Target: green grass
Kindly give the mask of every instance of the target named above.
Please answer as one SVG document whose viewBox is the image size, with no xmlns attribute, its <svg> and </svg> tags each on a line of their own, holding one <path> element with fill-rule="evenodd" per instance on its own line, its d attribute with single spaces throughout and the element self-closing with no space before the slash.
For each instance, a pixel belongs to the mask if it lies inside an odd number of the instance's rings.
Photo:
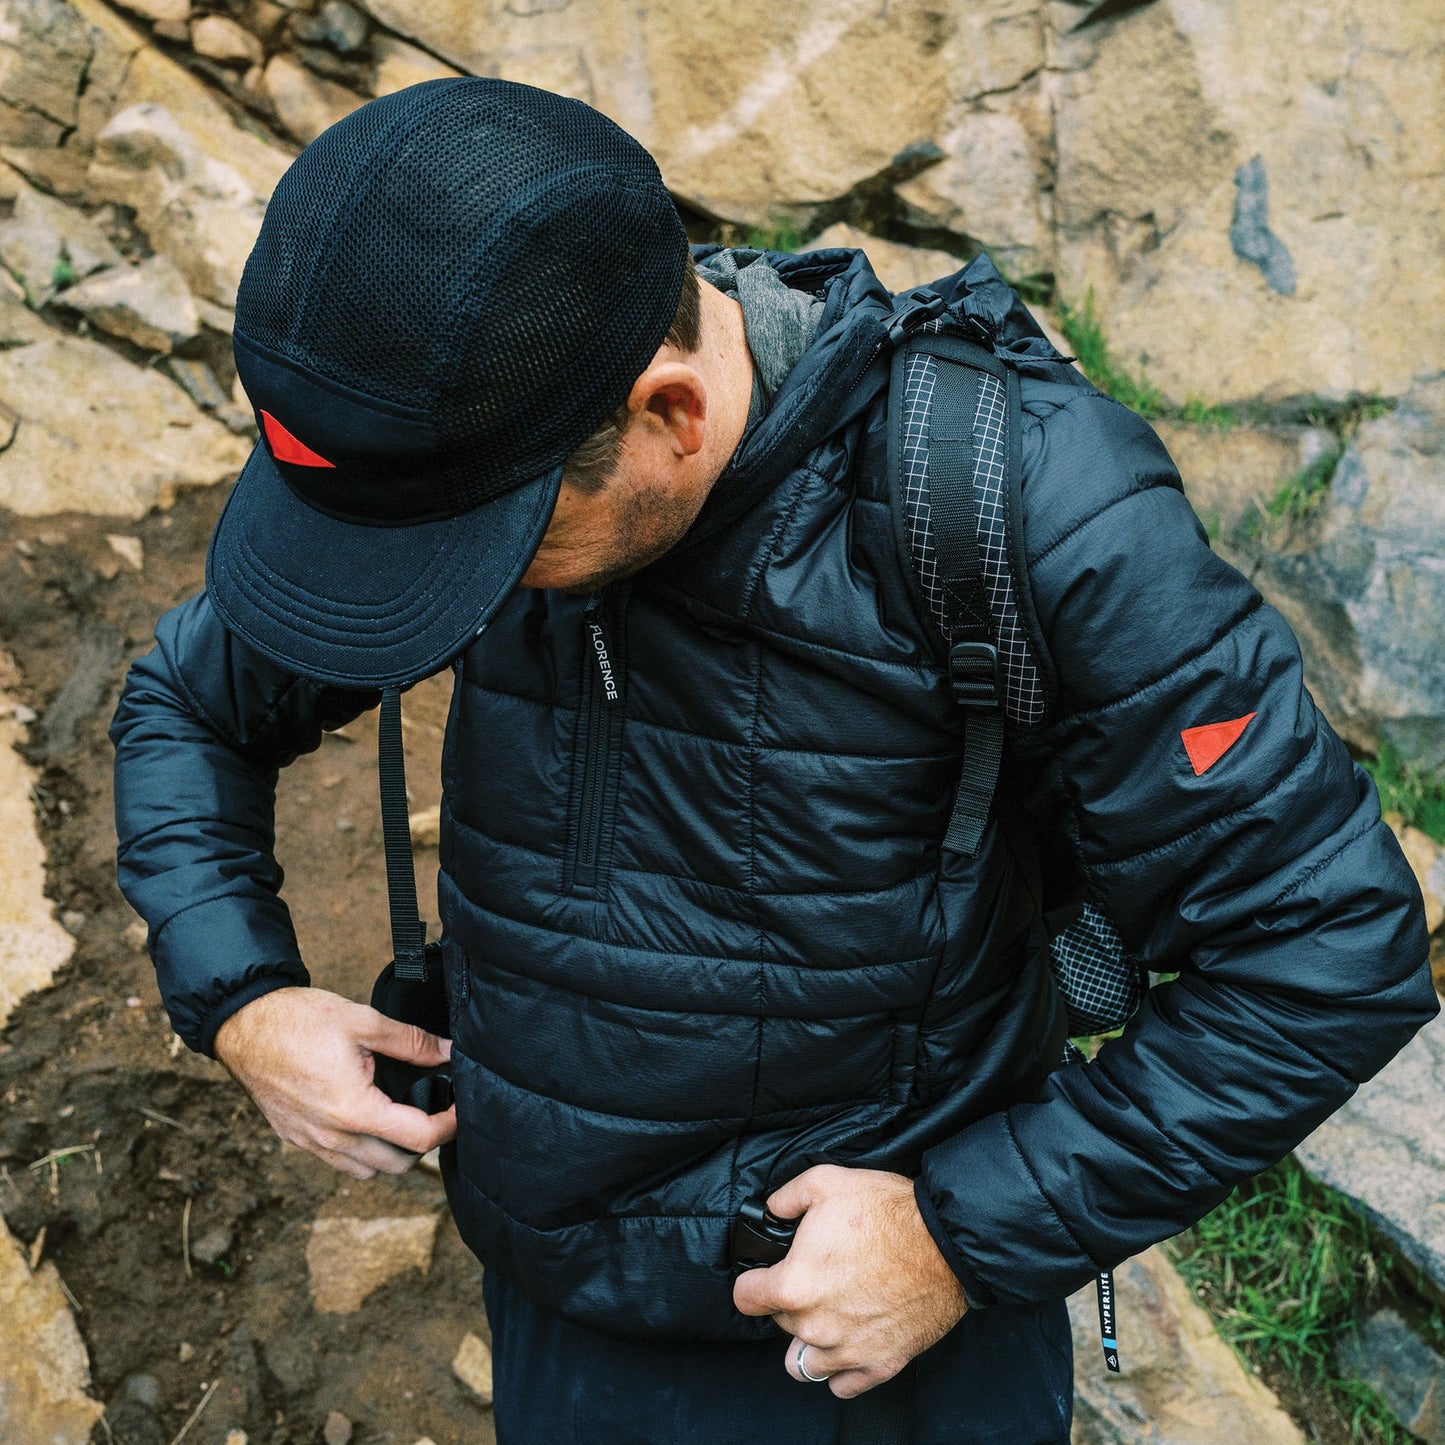
<svg viewBox="0 0 1445 1445">
<path fill-rule="evenodd" d="M 1094 292 L 1090 288 L 1081 308 L 1064 301 L 1060 301 L 1059 310 L 1063 333 L 1084 372 L 1095 385 L 1146 419 L 1158 419 L 1174 412 L 1161 392 L 1142 376 L 1135 377 L 1114 357 L 1106 341 L 1095 308 Z"/>
<path fill-rule="evenodd" d="M 1238 425 L 1245 419 L 1241 408 L 1226 403 L 1208 404 L 1195 397 L 1190 397 L 1178 408 L 1177 415 L 1179 420 L 1189 424 L 1221 431 L 1226 431 Z"/>
<path fill-rule="evenodd" d="M 1365 394 L 1356 393 L 1342 401 L 1334 402 L 1316 398 L 1304 403 L 1300 417 L 1306 424 L 1329 430 L 1341 437 L 1351 437 L 1362 422 L 1377 419 L 1394 411 L 1398 404 L 1395 400 L 1382 397 L 1376 392 Z"/>
<path fill-rule="evenodd" d="M 55 263 L 52 271 L 51 280 L 52 287 L 58 291 L 75 283 L 78 279 L 78 275 L 68 257 L 62 255 Z"/>
<path fill-rule="evenodd" d="M 795 253 L 803 246 L 805 238 L 801 229 L 791 218 L 781 217 L 766 226 L 750 226 L 743 229 L 741 242 L 735 243 L 754 249 L 790 253 Z"/>
<path fill-rule="evenodd" d="M 1337 443 L 1327 449 L 1285 482 L 1264 507 L 1265 518 L 1273 522 L 1295 523 L 1305 519 L 1325 500 L 1344 450 L 1343 445 Z"/>
<path fill-rule="evenodd" d="M 1342 1196 L 1314 1182 L 1289 1160 L 1239 1187 L 1226 1202 L 1167 1247 L 1196 1296 L 1215 1319 L 1221 1335 L 1273 1384 L 1291 1386 L 1331 1413 L 1346 1437 L 1363 1445 L 1408 1445 L 1410 1439 L 1378 1394 L 1358 1381 L 1341 1379 L 1333 1358 L 1336 1347 L 1384 1298 L 1394 1261 L 1374 1243 L 1361 1212 Z"/>
<path fill-rule="evenodd" d="M 1380 795 L 1382 810 L 1399 813 L 1406 824 L 1419 829 L 1440 843 L 1445 844 L 1445 780 L 1403 762 L 1394 748 L 1387 744 L 1381 747 L 1378 759 L 1364 761 L 1363 766 L 1374 780 Z"/>
</svg>

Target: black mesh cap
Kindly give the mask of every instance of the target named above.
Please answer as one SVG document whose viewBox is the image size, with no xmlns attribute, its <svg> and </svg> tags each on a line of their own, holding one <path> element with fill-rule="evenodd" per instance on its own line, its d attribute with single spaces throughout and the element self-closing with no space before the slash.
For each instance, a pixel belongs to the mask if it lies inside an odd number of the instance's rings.
<svg viewBox="0 0 1445 1445">
<path fill-rule="evenodd" d="M 666 335 L 676 310 L 687 256 L 686 235 L 652 157 L 623 130 L 583 103 L 501 80 L 462 78 L 420 84 L 361 107 L 306 147 L 276 188 L 239 287 L 234 337 L 237 368 L 263 433 L 212 540 L 207 579 L 214 603 L 232 630 L 287 664 L 322 680 L 363 686 L 407 681 L 446 662 L 483 625 L 528 565 L 551 515 L 564 459 L 622 402 Z M 423 539 L 446 570 L 422 565 Z"/>
</svg>

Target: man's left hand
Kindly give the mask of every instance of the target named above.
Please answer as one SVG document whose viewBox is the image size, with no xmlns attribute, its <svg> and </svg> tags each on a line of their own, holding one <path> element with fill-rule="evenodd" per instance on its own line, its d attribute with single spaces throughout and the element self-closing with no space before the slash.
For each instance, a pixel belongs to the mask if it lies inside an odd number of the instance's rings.
<svg viewBox="0 0 1445 1445">
<path fill-rule="evenodd" d="M 962 1287 L 939 1251 L 918 1210 L 912 1180 L 882 1171 L 824 1165 L 811 1168 L 774 1193 L 766 1204 L 779 1219 L 802 1218 L 786 1258 L 775 1266 L 745 1271 L 734 1284 L 734 1303 L 744 1315 L 771 1316 L 792 1338 L 786 1352 L 786 1369 L 796 1379 L 803 1380 L 798 1358 L 800 1345 L 808 1346 L 802 1363 L 810 1376 L 827 1375 L 829 1388 L 838 1398 L 851 1398 L 887 1380 L 949 1331 L 968 1309 Z"/>
</svg>

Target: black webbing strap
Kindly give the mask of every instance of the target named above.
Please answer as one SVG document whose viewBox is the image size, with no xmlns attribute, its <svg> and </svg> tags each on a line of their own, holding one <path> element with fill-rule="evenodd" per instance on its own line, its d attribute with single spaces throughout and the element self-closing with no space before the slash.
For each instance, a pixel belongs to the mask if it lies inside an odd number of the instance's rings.
<svg viewBox="0 0 1445 1445">
<path fill-rule="evenodd" d="M 914 1367 L 911 1363 L 890 1380 L 844 1403 L 839 1445 L 910 1445 L 913 1439 L 914 1409 Z"/>
<path fill-rule="evenodd" d="M 383 691 L 379 719 L 378 752 L 382 823 L 395 974 L 400 979 L 426 981 L 425 929 L 419 917 L 412 852 L 401 724 L 400 689 L 390 689 Z"/>
<path fill-rule="evenodd" d="M 948 627 L 950 677 L 956 702 L 967 711 L 964 763 L 943 847 L 970 857 L 977 851 L 988 818 L 1001 762 L 1004 728 L 998 656 L 992 638 L 990 610 L 982 576 L 975 491 L 974 423 L 978 407 L 980 371 L 967 364 L 935 355 L 937 370 L 929 422 L 929 502 Z"/>
</svg>

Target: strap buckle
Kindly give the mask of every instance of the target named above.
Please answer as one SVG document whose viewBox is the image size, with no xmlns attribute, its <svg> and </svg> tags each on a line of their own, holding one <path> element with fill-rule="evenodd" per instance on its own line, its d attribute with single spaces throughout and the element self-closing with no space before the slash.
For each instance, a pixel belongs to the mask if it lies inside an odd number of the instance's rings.
<svg viewBox="0 0 1445 1445">
<path fill-rule="evenodd" d="M 730 1244 L 733 1266 L 739 1270 L 767 1267 L 779 1262 L 786 1256 L 799 1221 L 795 1219 L 780 1219 L 767 1209 L 761 1198 L 745 1200 L 741 1205 L 733 1227 Z"/>
<path fill-rule="evenodd" d="M 1001 701 L 1001 671 L 997 649 L 989 642 L 958 642 L 949 651 L 949 674 L 955 701 L 963 707 L 998 709 Z"/>
<path fill-rule="evenodd" d="M 947 303 L 943 297 L 926 286 L 917 286 L 896 298 L 894 310 L 889 320 L 888 333 L 889 340 L 897 347 L 908 333 L 929 320 L 942 315 L 947 309 Z"/>
</svg>

